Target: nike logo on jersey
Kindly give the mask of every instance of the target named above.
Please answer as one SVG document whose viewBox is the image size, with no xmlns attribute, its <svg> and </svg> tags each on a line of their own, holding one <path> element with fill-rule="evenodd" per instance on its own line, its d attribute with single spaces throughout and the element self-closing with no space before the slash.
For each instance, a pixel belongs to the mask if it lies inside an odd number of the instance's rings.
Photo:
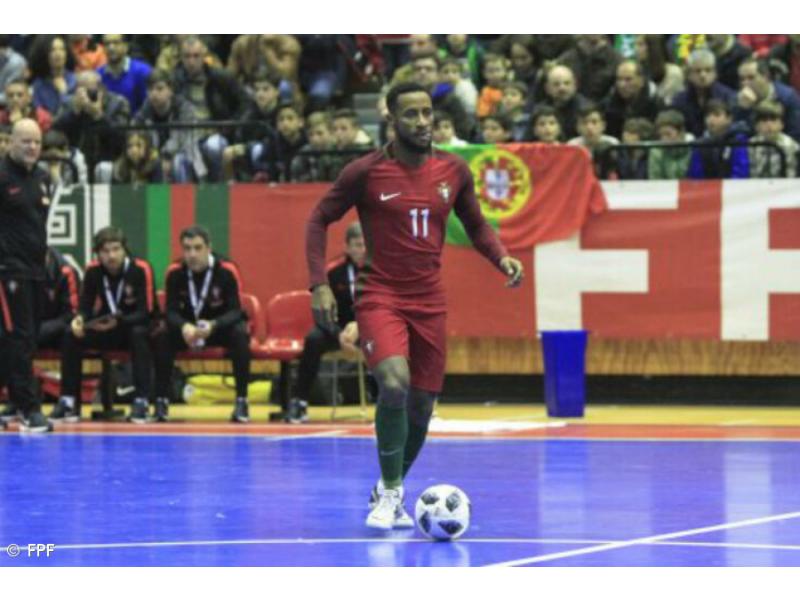
<svg viewBox="0 0 800 600">
<path fill-rule="evenodd" d="M 381 193 L 379 198 L 381 199 L 379 200 L 384 202 L 392 199 L 401 195 L 401 193 L 385 194 Z"/>
</svg>

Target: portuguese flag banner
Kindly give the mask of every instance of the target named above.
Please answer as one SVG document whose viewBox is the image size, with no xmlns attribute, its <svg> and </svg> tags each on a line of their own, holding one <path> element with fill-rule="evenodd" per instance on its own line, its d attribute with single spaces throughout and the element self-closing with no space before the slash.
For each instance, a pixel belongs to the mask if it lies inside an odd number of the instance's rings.
<svg viewBox="0 0 800 600">
<path fill-rule="evenodd" d="M 476 196 L 486 219 L 498 233 L 501 241 L 511 251 L 528 250 L 538 243 L 567 238 L 579 231 L 590 214 L 597 214 L 607 209 L 607 202 L 601 186 L 595 176 L 590 156 L 586 150 L 574 145 L 517 144 L 479 145 L 445 148 L 465 159 L 474 177 Z M 467 246 L 470 242 L 455 213 L 451 213 L 447 228 L 447 243 Z"/>
</svg>

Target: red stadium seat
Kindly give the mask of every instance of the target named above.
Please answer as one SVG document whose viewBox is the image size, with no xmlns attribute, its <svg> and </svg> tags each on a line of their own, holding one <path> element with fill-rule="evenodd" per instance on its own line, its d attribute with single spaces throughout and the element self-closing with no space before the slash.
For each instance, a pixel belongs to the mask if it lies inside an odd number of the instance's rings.
<svg viewBox="0 0 800 600">
<path fill-rule="evenodd" d="M 266 317 L 267 335 L 262 347 L 272 360 L 289 361 L 300 357 L 303 350 L 305 337 L 314 325 L 311 309 L 311 293 L 305 290 L 280 293 L 271 299 L 267 306 Z"/>
<path fill-rule="evenodd" d="M 299 290 L 277 294 L 268 302 L 266 314 L 266 337 L 258 353 L 258 358 L 280 360 L 279 396 L 283 412 L 271 414 L 271 419 L 280 419 L 287 412 L 289 397 L 290 363 L 302 355 L 305 337 L 314 325 L 311 309 L 311 293 L 305 290 Z"/>
</svg>

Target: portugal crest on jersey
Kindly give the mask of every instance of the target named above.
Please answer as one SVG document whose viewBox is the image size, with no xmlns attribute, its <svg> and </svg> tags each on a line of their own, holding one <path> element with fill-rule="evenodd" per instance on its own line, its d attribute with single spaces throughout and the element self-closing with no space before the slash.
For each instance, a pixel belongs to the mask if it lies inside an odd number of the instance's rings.
<svg viewBox="0 0 800 600">
<path fill-rule="evenodd" d="M 474 156 L 470 161 L 469 166 L 476 184 L 476 196 L 480 203 L 482 212 L 486 218 L 497 219 L 507 218 L 518 212 L 528 201 L 531 195 L 531 182 L 529 169 L 523 160 L 514 154 L 502 149 L 490 148 Z"/>
<path fill-rule="evenodd" d="M 451 193 L 451 189 L 449 184 L 445 181 L 440 183 L 437 188 L 438 193 L 440 197 L 444 203 L 448 203 L 450 198 Z"/>
</svg>

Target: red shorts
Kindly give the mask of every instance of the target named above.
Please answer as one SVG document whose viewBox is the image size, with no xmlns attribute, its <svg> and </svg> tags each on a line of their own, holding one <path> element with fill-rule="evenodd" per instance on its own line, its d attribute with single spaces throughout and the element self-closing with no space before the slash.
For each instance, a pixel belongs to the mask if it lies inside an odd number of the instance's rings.
<svg viewBox="0 0 800 600">
<path fill-rule="evenodd" d="M 359 328 L 360 344 L 369 367 L 373 368 L 386 358 L 393 356 L 403 356 L 409 361 L 410 383 L 412 387 L 435 393 L 441 392 L 445 372 L 446 350 L 446 311 L 444 306 L 384 304 L 371 300 L 357 305 L 356 316 Z"/>
</svg>

